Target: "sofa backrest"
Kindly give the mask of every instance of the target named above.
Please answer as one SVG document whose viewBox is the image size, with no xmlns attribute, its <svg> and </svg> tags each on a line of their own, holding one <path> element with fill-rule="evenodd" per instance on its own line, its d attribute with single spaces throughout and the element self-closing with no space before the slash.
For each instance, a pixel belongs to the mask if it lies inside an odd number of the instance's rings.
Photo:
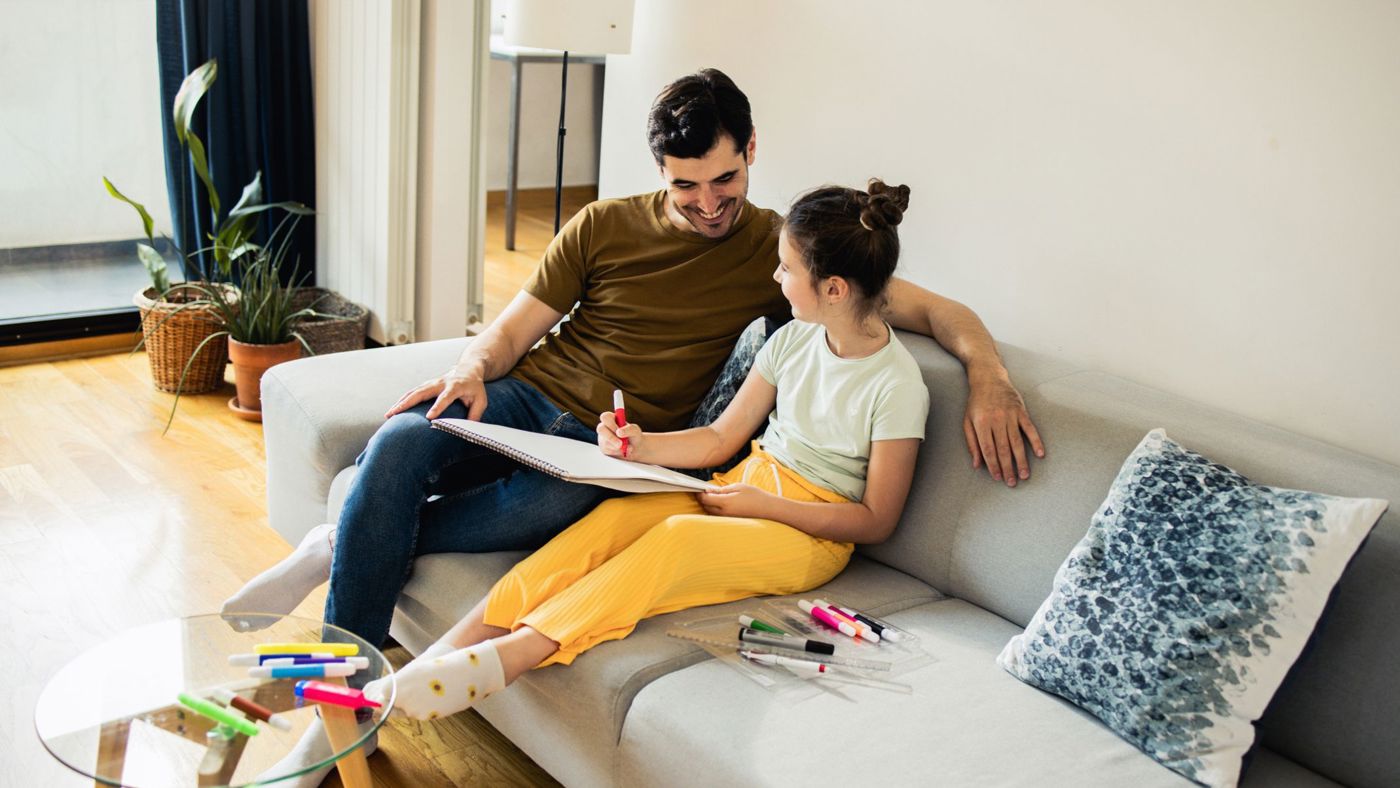
<svg viewBox="0 0 1400 788">
<path fill-rule="evenodd" d="M 1400 749 L 1391 745 L 1400 706 L 1400 684 L 1389 675 L 1400 646 L 1400 629 L 1395 626 L 1400 605 L 1400 468 L 1103 373 L 1078 369 L 1042 355 L 1003 345 L 1002 354 L 1047 445 L 1048 457 L 1032 463 L 1032 479 L 1011 490 L 971 467 L 962 428 L 967 387 L 962 367 L 927 338 L 903 334 L 899 337 L 921 363 L 933 404 L 914 489 L 899 528 L 887 543 L 860 548 L 864 554 L 921 579 L 948 594 L 971 602 L 1024 626 L 1048 594 L 1056 570 L 1087 529 L 1124 459 L 1151 428 L 1162 427 L 1181 444 L 1264 484 L 1347 496 L 1384 498 L 1394 502 L 1344 576 L 1316 637 L 1260 723 L 1264 744 L 1323 775 L 1347 784 L 1400 784 Z"/>
</svg>

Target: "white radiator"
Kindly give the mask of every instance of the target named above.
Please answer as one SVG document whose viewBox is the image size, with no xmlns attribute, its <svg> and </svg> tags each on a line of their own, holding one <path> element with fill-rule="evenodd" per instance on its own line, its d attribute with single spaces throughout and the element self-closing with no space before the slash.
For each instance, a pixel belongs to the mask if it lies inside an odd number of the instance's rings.
<svg viewBox="0 0 1400 788">
<path fill-rule="evenodd" d="M 414 341 L 420 45 L 420 0 L 308 0 L 311 20 L 316 166 L 317 283 L 369 308 L 369 336 L 383 344 L 400 344 Z"/>
</svg>

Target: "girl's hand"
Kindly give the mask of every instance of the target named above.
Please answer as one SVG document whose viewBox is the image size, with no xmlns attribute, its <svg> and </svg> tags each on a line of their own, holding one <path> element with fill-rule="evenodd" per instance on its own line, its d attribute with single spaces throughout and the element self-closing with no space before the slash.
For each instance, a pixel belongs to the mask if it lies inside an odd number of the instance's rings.
<svg viewBox="0 0 1400 788">
<path fill-rule="evenodd" d="M 618 429 L 615 415 L 611 411 L 600 414 L 597 428 L 599 449 L 606 455 L 636 461 L 644 439 L 642 430 L 638 425 L 630 423 Z M 628 438 L 627 452 L 623 454 L 621 438 Z"/>
<path fill-rule="evenodd" d="M 712 492 L 701 492 L 697 494 L 697 499 L 708 515 L 772 519 L 770 515 L 774 503 L 782 499 L 778 496 L 747 484 L 733 484 L 721 487 Z"/>
</svg>

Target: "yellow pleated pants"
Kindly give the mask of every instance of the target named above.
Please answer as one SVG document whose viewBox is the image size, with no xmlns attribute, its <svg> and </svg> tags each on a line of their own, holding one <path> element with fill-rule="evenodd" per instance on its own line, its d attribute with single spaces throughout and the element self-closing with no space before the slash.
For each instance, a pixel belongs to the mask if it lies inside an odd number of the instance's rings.
<svg viewBox="0 0 1400 788">
<path fill-rule="evenodd" d="M 507 573 L 490 591 L 484 618 L 485 624 L 514 630 L 527 625 L 560 644 L 560 650 L 540 664 L 571 663 L 577 655 L 599 643 L 626 637 L 643 618 L 697 606 L 721 603 L 763 594 L 790 594 L 808 590 L 829 581 L 846 566 L 854 545 L 820 539 L 774 520 L 706 515 L 693 494 L 676 492 L 635 495 L 607 500 Z M 847 500 L 810 482 L 776 462 L 754 442 L 753 453 L 735 469 L 714 478 L 720 484 L 746 483 L 795 501 L 839 503 Z"/>
</svg>

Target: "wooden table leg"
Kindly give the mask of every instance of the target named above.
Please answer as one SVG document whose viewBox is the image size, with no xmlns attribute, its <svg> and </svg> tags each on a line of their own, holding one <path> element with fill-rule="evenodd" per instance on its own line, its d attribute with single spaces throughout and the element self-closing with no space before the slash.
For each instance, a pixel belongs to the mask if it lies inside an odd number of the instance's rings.
<svg viewBox="0 0 1400 788">
<path fill-rule="evenodd" d="M 99 736 L 96 772 L 103 776 L 120 778 L 124 769 L 124 761 L 130 728 L 130 720 L 123 719 L 103 723 Z M 95 783 L 99 786 L 109 785 L 109 783 L 100 780 Z"/>
<path fill-rule="evenodd" d="M 349 708 L 323 703 L 319 708 L 321 717 L 330 745 L 335 751 L 340 752 L 350 747 L 360 737 L 360 730 L 355 718 L 355 711 Z M 371 788 L 371 778 L 363 746 L 359 746 L 338 760 L 337 765 L 343 785 L 347 788 Z"/>
</svg>

